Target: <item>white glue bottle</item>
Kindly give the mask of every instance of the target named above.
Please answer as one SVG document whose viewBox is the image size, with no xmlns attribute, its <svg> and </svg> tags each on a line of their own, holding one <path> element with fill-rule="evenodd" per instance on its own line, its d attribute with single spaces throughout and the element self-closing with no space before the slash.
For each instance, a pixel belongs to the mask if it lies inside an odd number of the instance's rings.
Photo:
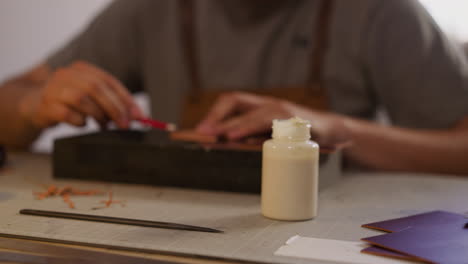
<svg viewBox="0 0 468 264">
<path fill-rule="evenodd" d="M 261 197 L 261 208 L 263 216 L 274 219 L 294 221 L 311 219 L 317 216 L 318 206 L 318 190 L 319 148 L 318 144 L 310 140 L 310 122 L 295 117 L 288 120 L 273 120 L 273 126 L 272 139 L 265 142 L 263 146 L 262 176 Z"/>
</svg>

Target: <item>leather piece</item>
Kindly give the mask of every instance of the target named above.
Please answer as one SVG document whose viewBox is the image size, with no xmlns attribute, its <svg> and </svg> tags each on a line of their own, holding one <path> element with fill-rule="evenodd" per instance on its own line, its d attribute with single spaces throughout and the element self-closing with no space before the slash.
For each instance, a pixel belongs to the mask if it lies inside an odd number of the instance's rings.
<svg viewBox="0 0 468 264">
<path fill-rule="evenodd" d="M 426 228 L 426 232 L 430 233 L 434 226 L 445 226 L 450 227 L 452 226 L 457 227 L 462 226 L 467 220 L 464 215 L 443 211 L 433 211 L 425 213 L 400 218 L 377 222 L 362 225 L 362 227 L 388 232 L 403 232 L 412 228 Z M 388 245 L 376 245 L 377 246 L 372 246 L 362 250 L 361 252 L 364 253 L 382 256 L 404 259 L 411 260 L 421 260 L 414 256 L 411 256 L 403 252 L 396 252 L 394 248 L 389 248 Z"/>
<path fill-rule="evenodd" d="M 363 238 L 363 241 L 388 249 L 411 256 L 418 260 L 427 261 L 431 263 L 449 264 L 464 263 L 468 258 L 468 229 L 464 229 L 464 225 L 449 224 L 443 225 L 434 225 L 430 226 L 409 228 L 402 231 L 373 237 Z"/>
<path fill-rule="evenodd" d="M 362 225 L 362 227 L 379 230 L 387 232 L 397 232 L 413 227 L 420 227 L 437 225 L 450 224 L 460 224 L 467 222 L 467 220 L 464 215 L 443 211 L 432 211 L 430 212 L 424 213 L 411 216 L 383 221 L 372 223 Z"/>
<path fill-rule="evenodd" d="M 380 256 L 395 258 L 409 260 L 416 260 L 413 257 L 408 255 L 396 252 L 390 250 L 375 246 L 371 246 L 361 250 L 361 253 L 363 253 Z"/>
</svg>

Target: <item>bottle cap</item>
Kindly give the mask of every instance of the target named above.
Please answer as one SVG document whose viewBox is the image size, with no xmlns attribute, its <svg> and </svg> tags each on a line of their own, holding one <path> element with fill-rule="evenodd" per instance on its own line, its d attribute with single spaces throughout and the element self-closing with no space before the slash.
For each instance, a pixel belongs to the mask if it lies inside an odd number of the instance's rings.
<svg viewBox="0 0 468 264">
<path fill-rule="evenodd" d="M 280 138 L 296 140 L 306 140 L 310 139 L 310 129 L 311 125 L 309 121 L 296 117 L 285 120 L 279 120 L 277 119 L 273 120 L 272 135 L 273 138 L 278 139 Z"/>
</svg>

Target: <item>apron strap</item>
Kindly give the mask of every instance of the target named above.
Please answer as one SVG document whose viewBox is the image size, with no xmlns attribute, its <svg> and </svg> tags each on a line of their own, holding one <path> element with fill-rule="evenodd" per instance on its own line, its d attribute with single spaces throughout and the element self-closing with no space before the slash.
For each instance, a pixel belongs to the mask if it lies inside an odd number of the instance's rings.
<svg viewBox="0 0 468 264">
<path fill-rule="evenodd" d="M 198 64 L 199 59 L 197 51 L 196 30 L 196 23 L 195 0 L 178 0 L 179 10 L 179 15 L 181 30 L 180 29 L 182 43 L 185 55 L 187 59 L 187 68 L 191 82 L 189 95 L 192 99 L 196 99 L 198 95 L 202 92 L 202 86 Z M 321 0 L 316 26 L 313 35 L 315 42 L 310 56 L 309 75 L 307 81 L 307 86 L 315 92 L 323 92 L 323 66 L 325 62 L 325 57 L 329 42 L 329 28 L 332 15 L 334 0 Z"/>
<path fill-rule="evenodd" d="M 310 55 L 310 67 L 308 80 L 307 85 L 312 89 L 318 89 L 323 90 L 323 74 L 325 59 L 329 44 L 329 30 L 331 22 L 334 0 L 322 0 L 317 20 L 316 27 L 314 34 L 315 45 Z"/>
<path fill-rule="evenodd" d="M 182 42 L 184 52 L 187 59 L 187 68 L 190 80 L 189 95 L 191 100 L 195 99 L 201 93 L 202 87 L 199 70 L 198 63 L 199 60 L 197 51 L 196 30 L 195 21 L 196 23 L 196 14 L 194 5 L 196 1 L 192 0 L 179 0 L 178 3 L 179 7 L 180 33 L 181 33 L 180 38 Z"/>
</svg>

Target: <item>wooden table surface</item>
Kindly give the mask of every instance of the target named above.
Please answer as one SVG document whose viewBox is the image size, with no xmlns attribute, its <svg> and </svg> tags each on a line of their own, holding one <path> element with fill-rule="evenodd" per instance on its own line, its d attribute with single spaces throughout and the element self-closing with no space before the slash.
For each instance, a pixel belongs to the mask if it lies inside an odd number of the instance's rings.
<svg viewBox="0 0 468 264">
<path fill-rule="evenodd" d="M 100 263 L 104 261 L 116 263 L 160 263 L 153 260 L 182 263 L 247 263 L 256 261 L 266 263 L 321 263 L 313 261 L 274 256 L 273 253 L 289 238 L 297 234 L 303 236 L 355 241 L 367 236 L 380 234 L 374 231 L 361 228 L 361 224 L 410 215 L 435 210 L 445 210 L 460 213 L 468 212 L 468 178 L 461 176 L 436 175 L 405 173 L 348 172 L 338 184 L 321 191 L 319 201 L 319 216 L 314 220 L 302 222 L 283 222 L 266 219 L 260 215 L 260 200 L 258 195 L 249 195 L 118 184 L 70 181 L 55 181 L 51 175 L 50 156 L 24 153 L 12 153 L 7 168 L 0 170 L 0 219 L 19 217 L 12 212 L 22 206 L 55 206 L 60 209 L 62 205 L 59 199 L 48 201 L 35 201 L 32 192 L 41 189 L 43 185 L 52 183 L 62 186 L 70 184 L 81 188 L 96 187 L 113 190 L 115 194 L 127 200 L 127 208 L 114 208 L 104 212 L 112 215 L 127 214 L 144 211 L 143 217 L 204 225 L 225 230 L 224 237 L 216 237 L 179 231 L 158 230 L 150 241 L 154 248 L 162 250 L 163 254 L 142 253 L 59 244 L 28 241 L 0 237 L 0 262 L 35 263 Z M 16 225 L 8 220 L 0 220 L 0 231 L 10 230 L 7 225 Z M 55 227 L 59 222 L 43 222 L 42 227 L 48 230 Z M 124 233 L 111 239 L 132 239 L 131 234 Z M 86 200 L 77 201 L 77 206 L 87 206 Z M 198 255 L 208 255 L 209 259 L 199 259 Z M 178 257 L 164 252 L 181 253 Z M 104 235 L 107 227 L 99 226 Z M 139 242 L 139 237 L 133 236 L 134 240 Z M 149 239 L 143 235 L 140 240 Z M 224 258 L 233 260 L 224 262 Z M 35 221 L 31 225 L 40 223 Z"/>
</svg>

